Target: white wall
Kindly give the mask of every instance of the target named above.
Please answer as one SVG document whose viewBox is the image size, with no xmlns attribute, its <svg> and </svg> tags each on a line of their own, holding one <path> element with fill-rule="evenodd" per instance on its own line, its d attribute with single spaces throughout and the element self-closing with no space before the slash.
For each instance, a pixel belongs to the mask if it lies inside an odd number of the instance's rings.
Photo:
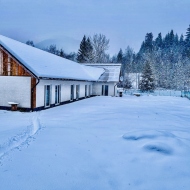
<svg viewBox="0 0 190 190">
<path fill-rule="evenodd" d="M 108 95 L 110 96 L 114 96 L 114 85 L 117 84 L 113 82 L 103 83 L 97 82 L 93 84 L 93 94 L 96 95 L 102 95 L 102 85 L 108 85 L 109 86 L 108 89 Z"/>
<path fill-rule="evenodd" d="M 18 107 L 30 108 L 31 106 L 31 77 L 27 77 L 11 76 L 0 76 L 0 106 L 4 106 L 9 107 L 11 106 L 7 103 L 10 102 L 14 102 L 19 103 Z"/>
<path fill-rule="evenodd" d="M 74 100 L 76 97 L 76 85 L 80 85 L 80 91 L 79 98 L 85 97 L 85 85 L 91 85 L 94 83 L 90 82 L 74 81 L 70 81 L 52 80 L 40 80 L 40 81 L 36 88 L 36 107 L 39 107 L 44 106 L 44 86 L 47 85 L 51 85 L 51 104 L 54 104 L 55 102 L 55 85 L 61 85 L 61 102 L 68 101 L 70 100 L 71 86 L 72 85 L 74 85 Z M 92 92 L 91 93 L 92 95 Z"/>
<path fill-rule="evenodd" d="M 109 85 L 109 96 L 114 96 L 114 87 L 115 83 L 84 82 L 80 81 L 72 81 L 50 80 L 40 80 L 40 83 L 37 85 L 36 90 L 36 107 L 39 107 L 44 106 L 44 86 L 47 85 L 51 85 L 51 104 L 55 104 L 55 85 L 61 85 L 61 102 L 68 101 L 70 100 L 71 85 L 74 85 L 74 100 L 76 97 L 76 85 L 80 85 L 80 93 L 79 98 L 85 97 L 85 85 L 88 85 L 87 95 L 89 90 L 89 85 L 91 85 L 91 95 L 101 95 L 102 91 L 102 85 Z M 19 103 L 19 107 L 30 108 L 31 106 L 31 77 L 8 76 L 0 76 L 0 106 L 11 106 L 7 103 L 10 102 L 15 102 Z"/>
</svg>

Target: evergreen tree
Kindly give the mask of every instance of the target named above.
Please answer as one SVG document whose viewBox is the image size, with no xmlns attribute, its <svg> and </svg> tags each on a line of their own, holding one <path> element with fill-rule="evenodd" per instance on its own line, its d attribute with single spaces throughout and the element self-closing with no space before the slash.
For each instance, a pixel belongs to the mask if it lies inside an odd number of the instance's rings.
<svg viewBox="0 0 190 190">
<path fill-rule="evenodd" d="M 151 66 L 152 65 L 148 62 L 146 62 L 146 65 L 145 63 L 144 68 L 142 74 L 142 80 L 141 80 L 139 85 L 140 89 L 140 90 L 144 92 L 145 91 L 154 91 L 155 87 L 155 81 L 153 73 Z"/>
<path fill-rule="evenodd" d="M 147 33 L 145 39 L 144 47 L 146 52 L 149 53 L 151 53 L 153 50 L 153 34 L 151 33 Z"/>
<path fill-rule="evenodd" d="M 77 57 L 77 61 L 80 63 L 85 63 L 87 60 L 86 56 L 87 48 L 87 44 L 86 37 L 85 34 L 80 44 L 80 47 L 78 51 Z"/>
<path fill-rule="evenodd" d="M 155 48 L 156 50 L 160 50 L 161 49 L 163 44 L 161 43 L 163 43 L 162 40 L 162 35 L 163 34 L 159 33 L 157 38 L 155 40 Z"/>
<path fill-rule="evenodd" d="M 111 63 L 117 63 L 117 55 L 113 55 L 111 58 Z"/>
<path fill-rule="evenodd" d="M 35 47 L 34 43 L 32 43 L 34 42 L 29 40 L 25 43 L 28 45 L 31 45 L 29 46 Z"/>
<path fill-rule="evenodd" d="M 122 63 L 123 59 L 123 53 L 122 49 L 120 49 L 117 56 L 117 63 Z"/>
<path fill-rule="evenodd" d="M 144 53 L 145 49 L 145 42 L 143 41 L 140 48 L 139 53 L 140 54 Z"/>
<path fill-rule="evenodd" d="M 179 43 L 182 44 L 184 43 L 184 37 L 182 33 L 180 37 Z"/>
<path fill-rule="evenodd" d="M 86 60 L 88 63 L 92 63 L 94 59 L 94 54 L 93 56 L 94 51 L 93 53 L 93 47 L 90 39 L 88 36 L 86 43 Z"/>
<path fill-rule="evenodd" d="M 178 46 L 179 42 L 179 38 L 177 33 L 174 37 L 174 45 L 177 46 Z"/>
<path fill-rule="evenodd" d="M 46 50 L 50 53 L 57 55 L 59 55 L 59 51 L 54 43 L 53 45 L 50 45 L 49 48 L 48 46 Z"/>
<path fill-rule="evenodd" d="M 172 29 L 169 35 L 169 42 L 170 48 L 174 43 L 174 33 Z"/>
<path fill-rule="evenodd" d="M 122 82 L 123 84 L 123 88 L 129 89 L 132 88 L 132 83 L 129 77 L 126 77 L 124 81 Z"/>
<path fill-rule="evenodd" d="M 80 49 L 78 51 L 77 57 L 77 61 L 80 63 L 92 63 L 94 60 L 94 56 L 93 47 L 91 41 L 89 37 L 88 36 L 87 40 L 85 34 L 80 44 Z"/>
<path fill-rule="evenodd" d="M 65 58 L 65 54 L 63 50 L 61 49 L 59 53 L 59 56 Z"/>
<path fill-rule="evenodd" d="M 190 41 L 190 24 L 188 28 L 187 27 L 186 37 L 186 41 Z"/>
<path fill-rule="evenodd" d="M 129 45 L 125 50 L 124 54 L 123 55 L 123 62 L 125 75 L 126 73 L 128 74 L 133 72 L 137 72 L 134 70 L 136 69 L 135 67 L 136 65 L 134 63 L 135 57 L 135 53 L 131 47 L 130 49 Z"/>
<path fill-rule="evenodd" d="M 187 29 L 185 43 L 185 52 L 187 57 L 190 58 L 190 24 L 189 27 Z"/>
</svg>

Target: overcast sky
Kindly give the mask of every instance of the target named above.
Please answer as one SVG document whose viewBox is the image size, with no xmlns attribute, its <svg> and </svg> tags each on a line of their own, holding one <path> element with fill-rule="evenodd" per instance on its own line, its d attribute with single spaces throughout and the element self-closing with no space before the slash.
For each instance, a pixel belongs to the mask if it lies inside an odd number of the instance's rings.
<svg viewBox="0 0 190 190">
<path fill-rule="evenodd" d="M 110 41 L 110 47 L 109 52 L 113 54 L 118 52 L 120 48 L 124 49 L 129 45 L 137 52 L 147 32 L 153 32 L 155 38 L 160 31 L 164 35 L 172 29 L 179 34 L 185 34 L 186 30 L 190 23 L 190 0 L 110 0 L 0 0 L 0 34 L 25 42 L 26 40 L 31 39 L 36 43 L 49 38 L 54 38 L 61 35 L 73 38 L 80 41 L 85 33 L 87 35 L 92 35 L 96 33 L 100 33 L 105 34 Z"/>
</svg>

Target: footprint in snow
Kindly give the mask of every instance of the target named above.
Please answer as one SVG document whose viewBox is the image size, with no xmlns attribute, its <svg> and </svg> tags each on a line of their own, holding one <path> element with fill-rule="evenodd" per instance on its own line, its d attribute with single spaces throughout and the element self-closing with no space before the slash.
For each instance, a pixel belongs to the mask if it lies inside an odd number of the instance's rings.
<svg viewBox="0 0 190 190">
<path fill-rule="evenodd" d="M 167 155 L 171 155 L 173 151 L 172 148 L 165 144 L 161 143 L 156 143 L 152 144 L 147 144 L 143 146 L 144 149 L 149 152 L 154 152 Z"/>
</svg>

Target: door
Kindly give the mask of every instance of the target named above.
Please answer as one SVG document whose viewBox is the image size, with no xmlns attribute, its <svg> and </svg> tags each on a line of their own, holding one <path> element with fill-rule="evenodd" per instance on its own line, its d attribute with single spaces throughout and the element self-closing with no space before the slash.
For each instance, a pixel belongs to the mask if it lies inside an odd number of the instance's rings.
<svg viewBox="0 0 190 190">
<path fill-rule="evenodd" d="M 108 90 L 108 85 L 105 85 L 105 96 L 108 96 L 108 92 L 109 88 Z"/>
<path fill-rule="evenodd" d="M 71 89 L 70 100 L 73 101 L 74 97 L 74 85 L 71 85 Z"/>
<path fill-rule="evenodd" d="M 102 85 L 102 97 L 104 94 L 104 85 Z"/>
<path fill-rule="evenodd" d="M 89 98 L 91 95 L 91 85 L 89 85 Z"/>
<path fill-rule="evenodd" d="M 79 98 L 80 86 L 78 85 L 76 85 L 76 100 L 80 99 Z"/>
<path fill-rule="evenodd" d="M 85 85 L 85 99 L 88 95 L 87 94 L 87 85 Z"/>
<path fill-rule="evenodd" d="M 55 104 L 60 104 L 60 85 L 55 85 Z"/>
<path fill-rule="evenodd" d="M 50 107 L 51 101 L 51 92 L 50 85 L 45 85 L 45 107 Z"/>
</svg>

